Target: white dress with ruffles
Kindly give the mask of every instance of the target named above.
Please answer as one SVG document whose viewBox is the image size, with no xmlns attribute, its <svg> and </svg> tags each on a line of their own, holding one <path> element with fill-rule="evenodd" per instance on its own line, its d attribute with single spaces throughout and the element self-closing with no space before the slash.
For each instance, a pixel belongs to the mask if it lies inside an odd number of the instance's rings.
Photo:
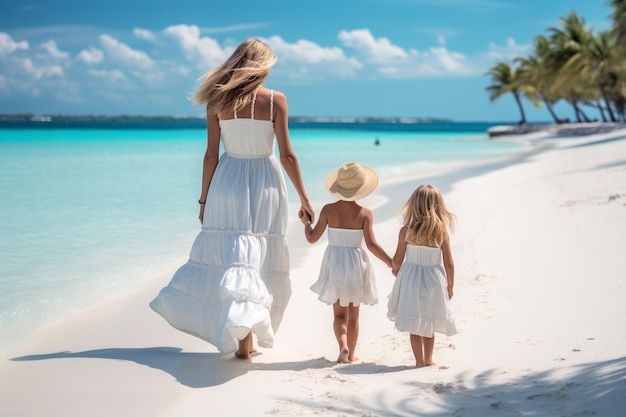
<svg viewBox="0 0 626 417">
<path fill-rule="evenodd" d="M 366 251 L 363 246 L 363 229 L 345 229 L 328 227 L 328 245 L 325 251 L 317 281 L 309 288 L 317 294 L 319 300 L 328 304 L 332 304 L 339 300 L 341 306 L 348 306 L 351 302 L 354 306 L 361 304 L 373 305 L 377 304 L 378 300 L 374 273 Z"/>
<path fill-rule="evenodd" d="M 427 337 L 433 337 L 435 331 L 450 336 L 457 333 L 455 323 L 452 318 L 447 291 L 447 283 L 445 271 L 442 262 L 442 253 L 441 248 L 411 245 L 407 244 L 404 261 L 399 270 L 391 293 L 388 298 L 388 318 L 395 322 L 395 327 L 400 331 Z"/>
<path fill-rule="evenodd" d="M 188 262 L 177 270 L 170 282 L 151 303 L 150 307 L 166 319 L 173 327 L 203 339 L 217 347 L 220 352 L 227 353 L 237 350 L 237 341 L 243 339 L 251 329 L 256 334 L 259 346 L 273 347 L 274 332 L 278 329 L 291 294 L 289 253 L 286 241 L 288 206 L 286 184 L 278 161 L 274 154 L 275 132 L 272 120 L 254 120 L 254 99 L 252 118 L 238 118 L 219 121 L 224 149 L 211 181 L 205 207 L 202 229 L 192 245 Z"/>
</svg>

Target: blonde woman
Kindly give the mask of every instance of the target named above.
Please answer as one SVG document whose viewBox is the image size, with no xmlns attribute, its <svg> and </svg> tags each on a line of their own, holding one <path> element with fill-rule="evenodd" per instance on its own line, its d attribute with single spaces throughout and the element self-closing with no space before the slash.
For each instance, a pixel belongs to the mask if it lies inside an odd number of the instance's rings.
<svg viewBox="0 0 626 417">
<path fill-rule="evenodd" d="M 388 318 L 395 322 L 395 327 L 400 331 L 410 333 L 410 341 L 417 367 L 429 366 L 433 364 L 433 356 L 435 332 L 450 336 L 456 333 L 455 323 L 451 316 L 449 301 L 453 297 L 454 275 L 454 264 L 450 244 L 449 233 L 454 229 L 455 217 L 446 207 L 439 191 L 433 185 L 420 185 L 403 206 L 403 225 L 400 230 L 396 252 L 393 258 L 393 274 L 397 277 L 388 301 Z"/>
<path fill-rule="evenodd" d="M 285 237 L 288 206 L 286 184 L 281 170 L 282 166 L 293 184 L 301 203 L 300 210 L 314 217 L 301 176 L 298 160 L 291 145 L 288 127 L 288 108 L 285 94 L 265 88 L 264 84 L 277 58 L 267 44 L 257 39 L 248 39 L 240 44 L 223 64 L 208 72 L 193 96 L 194 103 L 206 105 L 208 146 L 205 152 L 199 201 L 202 228 L 191 249 L 189 261 L 177 271 L 171 281 L 149 305 L 174 327 L 201 338 L 216 346 L 221 353 L 234 352 L 239 359 L 249 359 L 254 351 L 253 332 L 260 346 L 273 347 L 274 334 L 280 324 L 291 293 L 289 273 L 289 255 Z M 278 145 L 280 164 L 274 153 L 275 141 Z M 219 154 L 221 140 L 225 151 Z"/>
</svg>

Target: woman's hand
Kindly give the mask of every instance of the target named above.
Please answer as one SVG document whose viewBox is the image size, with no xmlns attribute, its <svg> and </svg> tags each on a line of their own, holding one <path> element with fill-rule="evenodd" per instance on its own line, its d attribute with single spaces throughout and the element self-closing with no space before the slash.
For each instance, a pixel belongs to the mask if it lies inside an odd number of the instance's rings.
<svg viewBox="0 0 626 417">
<path fill-rule="evenodd" d="M 308 215 L 308 221 L 312 224 L 315 220 L 315 213 L 311 205 L 310 204 L 309 200 L 301 200 L 301 205 L 300 210 L 303 214 L 303 216 L 298 216 L 303 220 L 307 218 Z"/>
<path fill-rule="evenodd" d="M 200 208 L 199 217 L 200 223 L 203 224 L 203 218 L 204 214 L 205 204 L 200 204 Z"/>
</svg>

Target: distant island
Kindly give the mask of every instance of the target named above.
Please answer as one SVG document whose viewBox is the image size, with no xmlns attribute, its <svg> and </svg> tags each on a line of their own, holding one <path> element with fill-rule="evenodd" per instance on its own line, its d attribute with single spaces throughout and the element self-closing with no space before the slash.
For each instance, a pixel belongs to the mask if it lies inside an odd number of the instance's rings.
<svg viewBox="0 0 626 417">
<path fill-rule="evenodd" d="M 0 114 L 0 120 L 27 121 L 43 122 L 58 121 L 163 121 L 174 122 L 205 121 L 204 117 L 184 116 L 152 116 L 130 115 L 117 115 L 113 116 L 103 115 L 54 115 L 23 113 L 21 114 Z M 350 118 L 293 116 L 289 118 L 289 122 L 302 123 L 378 123 L 401 124 L 434 123 L 454 123 L 453 120 L 440 118 L 422 118 L 414 117 L 410 118 L 402 117 L 352 117 Z"/>
</svg>

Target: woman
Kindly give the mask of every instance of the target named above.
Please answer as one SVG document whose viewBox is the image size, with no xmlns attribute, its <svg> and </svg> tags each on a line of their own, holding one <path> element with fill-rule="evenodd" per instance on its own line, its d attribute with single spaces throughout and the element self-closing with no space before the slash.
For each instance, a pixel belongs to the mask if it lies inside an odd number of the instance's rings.
<svg viewBox="0 0 626 417">
<path fill-rule="evenodd" d="M 235 356 L 247 360 L 254 351 L 252 333 L 256 334 L 259 346 L 272 347 L 274 334 L 279 326 L 291 293 L 288 250 L 285 237 L 288 205 L 285 181 L 278 161 L 274 154 L 274 137 L 278 145 L 281 164 L 298 194 L 302 210 L 314 217 L 302 180 L 297 158 L 292 148 L 288 128 L 288 106 L 284 94 L 263 87 L 276 58 L 270 48 L 260 40 L 248 39 L 239 45 L 224 63 L 208 73 L 192 98 L 196 104 L 206 104 L 208 143 L 204 158 L 201 193 L 199 200 L 202 229 L 192 246 L 189 261 L 177 271 L 171 281 L 149 305 L 176 328 L 206 340 L 224 353 L 235 351 Z M 220 140 L 223 140 L 224 153 L 219 156 Z"/>
</svg>

